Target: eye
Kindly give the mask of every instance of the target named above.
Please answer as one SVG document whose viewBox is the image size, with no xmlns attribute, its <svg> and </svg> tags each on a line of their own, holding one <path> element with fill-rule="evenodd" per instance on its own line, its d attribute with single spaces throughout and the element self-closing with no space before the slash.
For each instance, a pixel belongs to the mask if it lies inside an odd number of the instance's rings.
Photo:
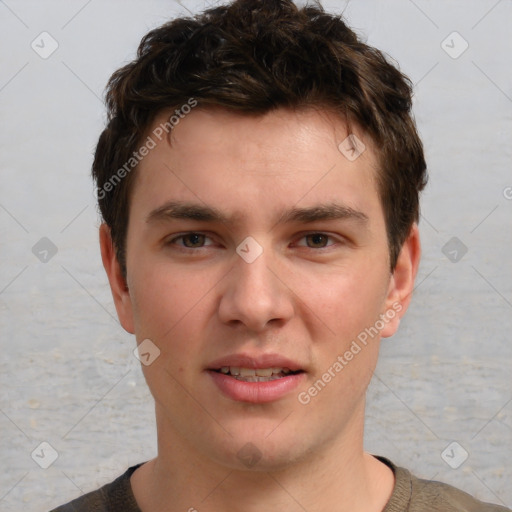
<svg viewBox="0 0 512 512">
<path fill-rule="evenodd" d="M 179 245 L 179 247 L 189 248 L 187 249 L 201 248 L 205 246 L 205 241 L 211 239 L 202 233 L 191 232 L 173 238 L 166 243 L 169 245 Z M 179 239 L 182 243 L 178 244 Z M 206 244 L 207 246 L 212 244 Z"/>
<path fill-rule="evenodd" d="M 307 247 L 315 249 L 321 249 L 335 244 L 328 244 L 329 239 L 333 240 L 334 238 L 324 233 L 312 233 L 305 235 L 300 240 L 305 239 Z M 298 244 L 302 246 L 304 244 Z"/>
</svg>

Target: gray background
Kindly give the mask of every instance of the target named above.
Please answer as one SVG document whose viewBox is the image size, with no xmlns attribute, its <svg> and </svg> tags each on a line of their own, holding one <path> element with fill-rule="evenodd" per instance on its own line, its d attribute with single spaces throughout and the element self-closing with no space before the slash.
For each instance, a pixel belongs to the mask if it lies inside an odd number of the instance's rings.
<svg viewBox="0 0 512 512">
<path fill-rule="evenodd" d="M 119 326 L 100 258 L 97 231 L 99 220 L 89 174 L 92 152 L 104 122 L 103 89 L 111 73 L 134 56 L 139 40 L 148 30 L 189 9 L 195 11 L 215 2 L 182 0 L 182 5 L 172 1 L 28 1 L 0 0 L 0 247 L 0 314 L 1 342 L 0 379 L 0 447 L 3 469 L 0 479 L 0 510 L 44 511 L 108 482 L 132 464 L 154 457 L 156 445 L 153 404 L 132 351 L 136 341 Z M 511 1 L 454 1 L 398 0 L 383 2 L 360 0 L 349 2 L 324 1 L 327 10 L 344 11 L 351 26 L 370 43 L 389 53 L 416 85 L 415 112 L 429 163 L 430 183 L 422 199 L 421 232 L 424 250 L 414 300 L 397 336 L 383 341 L 380 361 L 368 394 L 366 449 L 387 456 L 422 477 L 449 482 L 484 500 L 512 506 L 512 440 L 511 331 L 512 175 L 511 171 L 512 75 Z M 45 60 L 31 48 L 31 41 L 39 42 L 45 30 L 59 43 L 56 51 Z M 49 238 L 58 252 L 41 253 L 47 243 L 40 238 Z M 46 470 L 38 465 L 51 462 L 52 448 L 58 457 Z"/>
</svg>

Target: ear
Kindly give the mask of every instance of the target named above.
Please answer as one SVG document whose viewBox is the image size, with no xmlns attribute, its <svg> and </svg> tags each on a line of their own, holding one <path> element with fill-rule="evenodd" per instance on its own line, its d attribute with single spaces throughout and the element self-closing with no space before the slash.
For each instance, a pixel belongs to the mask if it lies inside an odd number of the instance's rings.
<svg viewBox="0 0 512 512">
<path fill-rule="evenodd" d="M 123 277 L 119 263 L 116 256 L 110 230 L 107 224 L 102 223 L 99 231 L 101 254 L 103 265 L 107 274 L 118 317 L 123 328 L 131 334 L 135 333 L 133 316 L 132 303 L 128 287 Z"/>
<path fill-rule="evenodd" d="M 384 327 L 381 331 L 381 337 L 390 337 L 397 331 L 401 318 L 405 313 L 410 303 L 415 280 L 419 265 L 421 253 L 421 247 L 418 226 L 414 223 L 407 238 L 402 247 L 395 268 L 391 277 L 386 298 L 384 314 L 386 318 L 386 322 Z"/>
</svg>

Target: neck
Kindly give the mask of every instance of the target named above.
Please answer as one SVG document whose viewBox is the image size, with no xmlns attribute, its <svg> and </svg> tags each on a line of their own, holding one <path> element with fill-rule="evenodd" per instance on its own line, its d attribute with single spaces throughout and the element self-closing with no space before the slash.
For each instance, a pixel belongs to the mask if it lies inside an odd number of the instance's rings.
<svg viewBox="0 0 512 512">
<path fill-rule="evenodd" d="M 290 464 L 284 464 L 280 467 L 272 464 L 272 454 L 263 453 L 260 462 L 252 468 L 242 469 L 223 464 L 204 456 L 173 431 L 167 419 L 157 411 L 158 445 L 158 456 L 138 469 L 131 477 L 132 488 L 142 512 L 164 511 L 169 512 L 194 511 L 205 512 L 234 511 L 255 512 L 264 509 L 277 509 L 284 512 L 302 510 L 313 512 L 328 510 L 336 510 L 340 512 L 381 512 L 391 495 L 395 479 L 390 468 L 363 451 L 363 432 L 364 408 L 359 414 L 354 415 L 342 434 Z"/>
</svg>

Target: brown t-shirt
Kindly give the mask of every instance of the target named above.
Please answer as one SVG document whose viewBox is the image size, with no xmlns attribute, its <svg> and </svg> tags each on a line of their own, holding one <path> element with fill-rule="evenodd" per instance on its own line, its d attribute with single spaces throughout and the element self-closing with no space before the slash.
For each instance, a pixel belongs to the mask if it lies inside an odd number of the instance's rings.
<svg viewBox="0 0 512 512">
<path fill-rule="evenodd" d="M 379 460 L 387 465 L 393 470 L 395 477 L 395 485 L 390 499 L 382 512 L 512 512 L 512 510 L 504 507 L 479 501 L 468 494 L 452 486 L 439 482 L 420 479 L 416 478 L 406 469 L 396 466 L 386 458 L 377 456 Z M 137 504 L 131 488 L 130 477 L 135 470 L 143 464 L 139 464 L 130 468 L 122 475 L 112 482 L 69 503 L 53 510 L 50 512 L 141 512 Z"/>
</svg>

